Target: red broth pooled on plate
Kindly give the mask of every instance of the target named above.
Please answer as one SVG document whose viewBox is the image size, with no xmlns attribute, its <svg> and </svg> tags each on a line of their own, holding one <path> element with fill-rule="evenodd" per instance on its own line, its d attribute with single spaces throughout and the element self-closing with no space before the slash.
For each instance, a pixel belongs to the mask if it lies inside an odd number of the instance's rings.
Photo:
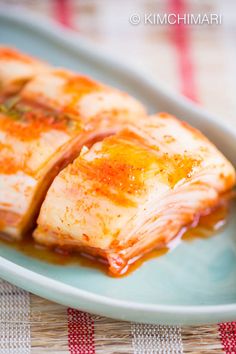
<svg viewBox="0 0 236 354">
<path fill-rule="evenodd" d="M 108 269 L 106 260 L 101 257 L 94 257 L 84 252 L 75 252 L 59 248 L 60 247 L 53 248 L 49 248 L 38 244 L 33 240 L 32 235 L 28 235 L 23 241 L 17 242 L 12 240 L 5 235 L 1 235 L 0 244 L 11 247 L 29 257 L 51 264 L 62 266 L 75 265 L 97 269 L 110 276 L 114 276 Z M 225 200 L 217 207 L 196 219 L 193 224 L 182 229 L 177 237 L 180 242 L 189 242 L 198 239 L 206 239 L 215 235 L 226 225 L 229 214 L 229 203 Z M 118 274 L 114 277 L 122 277 L 127 276 L 140 268 L 142 264 L 152 259 L 156 259 L 164 255 L 173 249 L 164 246 L 148 252 L 140 258 L 135 260 L 129 264 L 124 274 Z"/>
</svg>

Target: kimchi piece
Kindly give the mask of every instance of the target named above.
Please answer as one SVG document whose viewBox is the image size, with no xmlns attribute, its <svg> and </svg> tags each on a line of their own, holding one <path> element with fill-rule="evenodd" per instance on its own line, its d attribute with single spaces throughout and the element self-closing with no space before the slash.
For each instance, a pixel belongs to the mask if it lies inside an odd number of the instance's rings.
<svg viewBox="0 0 236 354">
<path fill-rule="evenodd" d="M 46 192 L 51 183 L 60 170 L 77 157 L 83 144 L 89 146 L 94 142 L 121 129 L 123 122 L 136 120 L 145 114 L 143 106 L 137 101 L 128 95 L 94 81 L 89 78 L 61 69 L 48 68 L 43 72 L 27 78 L 27 82 L 16 90 L 8 90 L 12 94 L 4 97 L 0 106 L 0 231 L 9 235 L 15 239 L 19 239 L 30 230 L 33 226 Z M 0 72 L 4 72 L 3 91 L 6 84 L 16 82 L 19 76 L 17 71 L 14 81 L 13 72 L 4 71 L 0 59 Z"/>
<path fill-rule="evenodd" d="M 31 79 L 37 74 L 45 72 L 50 66 L 45 63 L 41 62 L 41 61 L 29 56 L 22 53 L 12 48 L 4 47 L 0 46 L 0 102 L 5 97 L 16 93 Z"/>
<path fill-rule="evenodd" d="M 152 249 L 168 245 L 179 233 L 184 226 L 191 224 L 196 217 L 210 208 L 217 206 L 225 192 L 230 190 L 235 185 L 235 170 L 228 160 L 224 157 L 210 141 L 197 130 L 167 114 L 163 113 L 140 121 L 136 125 L 128 126 L 115 135 L 94 144 L 90 149 L 84 148 L 79 156 L 56 177 L 49 190 L 43 203 L 38 220 L 38 226 L 34 234 L 35 240 L 41 244 L 76 250 L 81 250 L 94 256 L 102 257 L 108 262 L 110 271 L 115 276 L 126 272 L 130 264 Z"/>
</svg>

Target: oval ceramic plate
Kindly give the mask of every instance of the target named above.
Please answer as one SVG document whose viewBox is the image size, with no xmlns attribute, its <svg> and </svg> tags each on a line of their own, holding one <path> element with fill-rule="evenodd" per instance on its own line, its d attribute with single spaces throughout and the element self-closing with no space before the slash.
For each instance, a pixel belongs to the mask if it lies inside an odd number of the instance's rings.
<svg viewBox="0 0 236 354">
<path fill-rule="evenodd" d="M 75 265 L 59 266 L 49 264 L 29 257 L 6 246 L 0 246 L 0 276 L 5 279 L 29 291 L 54 301 L 86 311 L 119 319 L 151 323 L 170 324 L 196 324 L 232 320 L 236 319 L 236 219 L 233 215 L 236 211 L 234 206 L 227 227 L 215 236 L 206 240 L 197 239 L 190 242 L 184 242 L 174 250 L 164 256 L 148 261 L 138 270 L 126 277 L 118 279 L 111 278 L 98 270 Z M 55 25 L 26 14 L 22 16 L 17 10 L 17 15 L 4 13 L 0 14 L 0 42 L 17 47 L 22 50 L 42 58 L 52 63 L 80 71 L 105 82 L 123 89 L 136 96 L 148 107 L 150 112 L 163 110 L 174 114 L 201 129 L 230 159 L 236 166 L 236 132 L 232 129 L 184 99 L 169 93 L 143 75 L 98 53 L 89 45 L 70 32 L 65 32 Z"/>
</svg>

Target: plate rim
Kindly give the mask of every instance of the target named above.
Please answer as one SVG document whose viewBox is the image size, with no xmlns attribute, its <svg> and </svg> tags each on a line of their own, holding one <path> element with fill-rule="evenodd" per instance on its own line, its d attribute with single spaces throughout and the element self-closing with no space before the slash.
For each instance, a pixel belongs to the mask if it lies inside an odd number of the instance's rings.
<svg viewBox="0 0 236 354">
<path fill-rule="evenodd" d="M 94 293 L 90 291 L 83 290 L 37 273 L 4 258 L 0 256 L 0 261 L 1 277 L 12 283 L 38 295 L 63 304 L 101 315 L 123 320 L 134 320 L 138 322 L 169 324 L 204 324 L 232 320 L 236 318 L 236 303 L 213 305 L 167 305 L 149 304 L 116 299 Z M 62 28 L 54 22 L 43 17 L 35 14 L 28 10 L 23 12 L 18 8 L 14 11 L 9 12 L 6 7 L 0 10 L 0 19 L 2 18 L 36 30 L 51 37 L 51 40 L 60 40 L 66 45 L 71 47 L 75 50 L 80 51 L 100 62 L 105 62 L 110 68 L 114 67 L 119 70 L 127 73 L 128 75 L 143 83 L 164 97 L 170 99 L 179 107 L 196 115 L 197 114 L 202 119 L 206 117 L 208 122 L 212 123 L 227 134 L 236 137 L 236 129 L 226 122 L 222 123 L 213 115 L 205 111 L 182 96 L 174 93 L 155 82 L 147 78 L 144 73 L 139 72 L 135 69 L 126 64 L 120 62 L 109 55 L 99 52 L 87 41 L 78 37 L 72 30 Z M 109 311 L 111 308 L 116 310 L 114 317 Z M 127 310 L 125 314 L 120 313 L 121 310 Z M 101 306 L 98 310 L 94 307 Z M 32 291 L 32 284 L 35 288 Z M 138 318 L 136 312 L 139 312 Z"/>
<path fill-rule="evenodd" d="M 19 276 L 26 281 L 30 280 L 33 284 L 37 285 L 38 281 L 34 277 L 38 278 L 42 287 L 48 291 L 57 289 L 62 294 L 66 296 L 69 294 L 86 300 L 94 303 L 94 302 L 108 306 L 114 306 L 131 310 L 153 311 L 159 314 L 163 312 L 166 313 L 186 315 L 193 314 L 199 315 L 204 314 L 211 314 L 216 312 L 221 313 L 227 311 L 236 311 L 236 304 L 214 305 L 201 305 L 197 306 L 189 305 L 170 305 L 146 304 L 139 302 L 135 302 L 123 300 L 115 299 L 103 295 L 95 294 L 93 292 L 77 288 L 62 282 L 45 276 L 36 272 L 32 271 L 4 258 L 5 257 L 0 256 L 0 265 L 5 273 L 2 275 L 5 279 L 5 274 L 9 274 L 11 276 Z M 15 279 L 14 283 L 18 284 L 21 282 Z M 29 287 L 25 284 L 23 284 L 25 289 Z M 61 285 L 63 285 L 63 290 L 61 289 Z"/>
</svg>

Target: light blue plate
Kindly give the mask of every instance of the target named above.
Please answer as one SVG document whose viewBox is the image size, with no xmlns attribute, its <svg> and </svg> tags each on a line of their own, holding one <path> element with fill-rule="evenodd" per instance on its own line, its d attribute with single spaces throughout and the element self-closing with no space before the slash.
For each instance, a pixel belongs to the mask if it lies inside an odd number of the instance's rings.
<svg viewBox="0 0 236 354">
<path fill-rule="evenodd" d="M 0 276 L 5 279 L 29 291 L 54 301 L 86 311 L 119 319 L 151 323 L 172 324 L 190 324 L 211 323 L 236 319 L 236 209 L 234 205 L 228 225 L 220 234 L 206 240 L 195 240 L 191 242 L 184 242 L 176 249 L 162 257 L 148 261 L 139 269 L 125 278 L 114 279 L 95 269 L 72 265 L 62 266 L 51 265 L 29 257 L 6 246 L 0 246 Z M 0 14 L 0 42 L 11 45 L 42 58 L 52 63 L 80 71 L 100 80 L 121 88 L 136 96 L 148 107 L 150 112 L 164 110 L 174 114 L 198 127 L 215 142 L 236 166 L 236 134 L 235 127 L 227 127 L 224 123 L 204 112 L 186 100 L 163 90 L 155 83 L 129 68 L 94 51 L 92 47 L 70 32 L 65 32 L 55 25 L 34 17 L 30 14 L 21 15 L 17 10 L 17 15 L 4 13 Z"/>
</svg>

